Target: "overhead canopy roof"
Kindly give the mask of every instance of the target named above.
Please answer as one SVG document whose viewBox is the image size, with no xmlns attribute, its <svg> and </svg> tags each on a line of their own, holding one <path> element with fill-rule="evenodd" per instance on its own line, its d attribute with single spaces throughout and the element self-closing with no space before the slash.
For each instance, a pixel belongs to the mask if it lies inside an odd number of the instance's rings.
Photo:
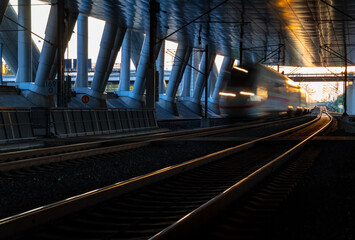
<svg viewBox="0 0 355 240">
<path fill-rule="evenodd" d="M 160 5 L 160 10 L 157 15 L 158 21 L 158 38 L 161 39 L 179 29 L 200 16 L 204 15 L 175 34 L 168 39 L 185 43 L 195 47 L 203 49 L 206 44 L 219 54 L 226 55 L 239 59 L 240 55 L 240 45 L 242 41 L 243 56 L 244 60 L 260 61 L 266 64 L 275 64 L 299 66 L 344 66 L 344 49 L 346 49 L 349 66 L 355 62 L 355 37 L 355 1 L 347 0 L 210 0 L 156 0 Z M 145 32 L 149 32 L 149 0 L 66 0 L 66 5 L 70 10 L 75 11 L 124 26 Z"/>
</svg>

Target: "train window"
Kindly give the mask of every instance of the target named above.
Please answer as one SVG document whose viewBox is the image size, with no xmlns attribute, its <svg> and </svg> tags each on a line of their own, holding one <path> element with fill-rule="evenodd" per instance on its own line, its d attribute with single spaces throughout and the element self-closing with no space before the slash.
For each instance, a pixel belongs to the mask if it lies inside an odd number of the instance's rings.
<svg viewBox="0 0 355 240">
<path fill-rule="evenodd" d="M 263 98 L 267 98 L 268 96 L 268 92 L 266 88 L 264 87 L 258 87 L 257 90 L 257 96 L 259 96 Z"/>
<path fill-rule="evenodd" d="M 247 73 L 233 69 L 231 72 L 230 85 L 230 86 L 235 87 L 246 87 L 250 88 L 253 86 L 253 82 L 251 77 L 251 73 Z"/>
<path fill-rule="evenodd" d="M 280 94 L 284 92 L 285 88 L 285 84 L 282 82 L 277 81 L 273 81 L 273 82 L 272 86 L 273 85 L 272 89 L 274 93 Z"/>
</svg>

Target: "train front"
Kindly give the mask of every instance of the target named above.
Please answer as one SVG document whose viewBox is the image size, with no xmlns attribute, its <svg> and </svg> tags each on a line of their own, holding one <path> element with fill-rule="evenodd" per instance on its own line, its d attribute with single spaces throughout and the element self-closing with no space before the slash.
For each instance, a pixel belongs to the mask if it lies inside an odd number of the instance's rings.
<svg viewBox="0 0 355 240">
<path fill-rule="evenodd" d="M 267 97 L 267 88 L 262 83 L 258 82 L 258 78 L 257 73 L 253 67 L 249 68 L 245 67 L 243 68 L 234 66 L 231 72 L 231 76 L 224 90 L 219 93 L 220 97 L 220 111 L 221 115 L 225 117 L 236 118 L 250 118 L 261 117 L 266 114 L 264 110 Z"/>
</svg>

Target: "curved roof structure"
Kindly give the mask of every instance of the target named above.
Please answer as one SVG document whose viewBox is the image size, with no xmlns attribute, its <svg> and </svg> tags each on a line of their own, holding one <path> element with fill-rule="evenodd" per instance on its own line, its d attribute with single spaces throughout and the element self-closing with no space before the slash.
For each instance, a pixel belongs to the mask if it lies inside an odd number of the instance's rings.
<svg viewBox="0 0 355 240">
<path fill-rule="evenodd" d="M 355 2 L 348 0 L 333 1 L 329 0 L 155 0 L 161 5 L 157 12 L 158 27 L 158 39 L 162 39 L 169 35 L 168 39 L 181 42 L 197 48 L 203 48 L 207 44 L 219 54 L 226 55 L 239 59 L 241 48 L 243 52 L 243 59 L 268 64 L 275 64 L 299 66 L 343 66 L 345 54 L 347 56 L 349 66 L 355 62 L 354 44 L 355 16 Z M 149 0 L 66 0 L 66 5 L 70 10 L 75 11 L 124 26 L 145 32 L 149 32 Z"/>
</svg>

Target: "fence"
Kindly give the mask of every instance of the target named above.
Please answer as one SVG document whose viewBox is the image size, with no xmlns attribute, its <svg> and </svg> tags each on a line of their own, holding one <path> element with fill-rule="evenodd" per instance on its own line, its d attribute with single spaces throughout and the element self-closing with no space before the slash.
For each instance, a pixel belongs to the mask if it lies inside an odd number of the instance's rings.
<svg viewBox="0 0 355 240">
<path fill-rule="evenodd" d="M 31 112 L 29 108 L 28 109 L 24 108 L 0 108 L 0 142 L 6 142 L 10 140 L 32 139 L 34 138 L 34 134 L 32 126 L 31 116 Z"/>
<path fill-rule="evenodd" d="M 158 128 L 154 109 L 91 109 L 83 108 L 63 109 L 57 108 L 55 109 L 50 109 L 50 130 L 51 134 L 61 137 L 81 136 L 112 133 L 127 132 L 150 129 Z"/>
</svg>

